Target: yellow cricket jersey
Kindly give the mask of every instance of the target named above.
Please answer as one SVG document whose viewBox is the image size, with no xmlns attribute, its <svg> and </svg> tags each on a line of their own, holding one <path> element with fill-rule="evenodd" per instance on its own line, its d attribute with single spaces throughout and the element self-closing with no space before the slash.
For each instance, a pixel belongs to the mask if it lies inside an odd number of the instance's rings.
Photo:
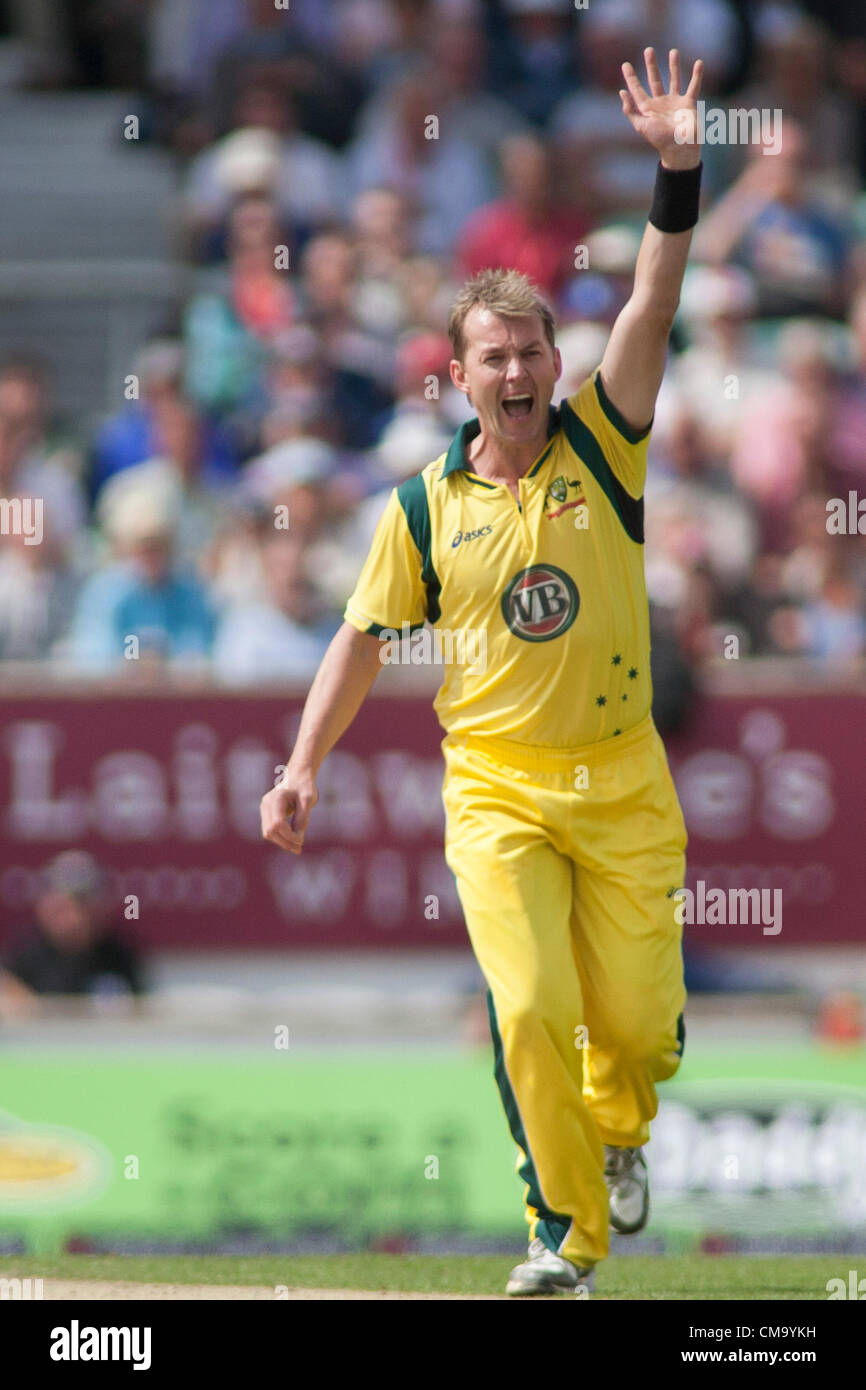
<svg viewBox="0 0 866 1390">
<path fill-rule="evenodd" d="M 520 502 L 507 487 L 478 476 L 467 466 L 466 447 L 481 429 L 476 418 L 461 426 L 447 452 L 392 491 L 344 618 L 360 631 L 388 638 L 404 635 L 410 644 L 427 638 L 426 657 L 442 662 L 443 680 L 434 705 L 446 732 L 494 736 L 555 748 L 574 748 L 625 733 L 646 717 L 651 705 L 649 622 L 643 563 L 643 494 L 649 431 L 634 432 L 607 397 L 597 369 L 575 394 L 550 411 L 547 446 L 519 483 Z"/>
</svg>

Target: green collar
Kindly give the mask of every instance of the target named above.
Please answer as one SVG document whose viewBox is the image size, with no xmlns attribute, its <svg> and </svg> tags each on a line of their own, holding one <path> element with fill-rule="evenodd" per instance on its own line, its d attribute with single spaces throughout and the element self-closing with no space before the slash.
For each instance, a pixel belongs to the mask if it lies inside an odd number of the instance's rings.
<svg viewBox="0 0 866 1390">
<path fill-rule="evenodd" d="M 463 424 L 457 432 L 447 452 L 441 477 L 445 478 L 455 471 L 467 469 L 467 446 L 480 434 L 480 422 L 476 416 Z M 551 405 L 549 409 L 547 435 L 549 441 L 560 427 L 561 423 L 559 409 Z M 539 465 L 535 464 L 532 471 Z"/>
</svg>

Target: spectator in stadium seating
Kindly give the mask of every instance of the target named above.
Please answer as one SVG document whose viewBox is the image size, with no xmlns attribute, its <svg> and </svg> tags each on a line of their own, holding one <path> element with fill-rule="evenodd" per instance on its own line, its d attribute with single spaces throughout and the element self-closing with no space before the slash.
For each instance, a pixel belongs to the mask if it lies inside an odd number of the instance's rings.
<svg viewBox="0 0 866 1390">
<path fill-rule="evenodd" d="M 448 309 L 456 291 L 456 284 L 443 261 L 433 256 L 409 255 L 402 264 L 400 278 L 403 300 L 406 312 L 406 332 L 441 332 L 443 323 L 447 322 Z"/>
<path fill-rule="evenodd" d="M 715 465 L 707 447 L 699 411 L 688 407 L 685 400 L 668 431 L 663 453 L 652 458 L 647 487 L 647 583 L 650 596 L 660 613 L 669 613 L 680 639 L 695 658 L 718 654 L 717 622 L 727 616 L 729 595 L 745 582 L 757 553 L 761 533 L 751 505 L 733 488 L 725 470 Z"/>
<path fill-rule="evenodd" d="M 688 338 L 688 347 L 672 358 L 657 406 L 652 448 L 663 453 L 669 426 L 685 410 L 698 425 L 706 452 L 717 466 L 728 460 L 734 437 L 744 413 L 757 406 L 783 384 L 781 374 L 758 361 L 749 335 L 757 300 L 754 282 L 746 272 L 735 267 L 691 266 L 683 283 L 679 317 Z"/>
<path fill-rule="evenodd" d="M 46 377 L 39 364 L 17 355 L 0 364 L 0 496 L 42 498 L 45 520 L 59 544 L 72 546 L 80 535 L 86 515 L 85 495 L 80 481 L 81 459 L 77 450 L 52 433 L 49 422 Z"/>
<path fill-rule="evenodd" d="M 752 499 L 762 522 L 763 548 L 782 553 L 789 547 L 791 511 L 796 501 L 808 488 L 825 483 L 828 449 L 833 427 L 835 337 L 832 330 L 812 321 L 793 321 L 786 324 L 778 336 L 777 353 L 784 375 L 777 386 L 751 402 L 741 415 L 733 431 L 729 474 L 742 493 Z"/>
<path fill-rule="evenodd" d="M 455 430 L 448 365 L 452 355 L 450 342 L 443 334 L 408 334 L 399 346 L 396 375 L 398 396 L 395 408 L 375 448 L 366 455 L 366 486 L 349 509 L 335 509 L 330 527 L 318 537 L 310 559 L 331 602 L 339 609 L 355 583 L 392 488 L 399 485 L 448 449 Z M 434 394 L 428 389 L 434 381 L 437 388 Z M 465 405 L 465 394 L 459 394 Z"/>
<path fill-rule="evenodd" d="M 0 542 L 0 661 L 35 661 L 50 657 L 55 645 L 68 629 L 80 576 L 71 566 L 43 516 L 41 541 L 37 544 L 27 544 L 23 535 L 11 534 L 3 536 Z"/>
<path fill-rule="evenodd" d="M 444 431 L 451 434 L 465 421 L 473 417 L 476 411 L 464 393 L 457 391 L 450 379 L 448 341 L 441 332 L 418 331 L 406 333 L 398 344 L 395 378 L 397 397 L 394 409 L 377 443 L 377 452 L 394 448 L 399 437 L 401 422 L 405 419 L 413 421 L 421 414 L 440 435 Z M 386 459 L 386 469 L 389 475 L 394 471 Z"/>
<path fill-rule="evenodd" d="M 824 660 L 848 660 L 864 654 L 864 582 L 857 537 L 836 536 L 827 532 L 827 493 L 809 492 L 797 499 L 792 510 L 790 529 L 792 544 L 787 555 L 765 554 L 757 556 L 751 575 L 728 603 L 731 616 L 742 623 L 748 635 L 747 651 L 759 654 L 809 656 Z"/>
<path fill-rule="evenodd" d="M 338 456 L 334 449 L 320 439 L 308 436 L 280 440 L 248 463 L 244 470 L 241 487 L 243 496 L 265 512 L 276 529 L 290 529 L 293 535 L 309 543 L 322 531 L 330 516 L 331 485 L 337 469 Z"/>
<path fill-rule="evenodd" d="M 830 488 L 837 495 L 846 495 L 849 488 L 866 493 L 866 286 L 851 299 L 848 320 L 851 331 L 851 361 L 846 364 L 846 370 L 838 374 L 834 403 L 830 418 L 832 437 L 827 452 L 827 477 Z"/>
<path fill-rule="evenodd" d="M 204 97 L 218 84 L 216 69 L 220 59 L 258 33 L 264 49 L 259 51 L 258 60 L 274 60 L 308 52 L 309 37 L 303 19 L 310 14 L 310 6 L 297 5 L 291 10 L 277 9 L 276 5 L 251 7 L 249 0 L 168 0 L 168 9 L 180 7 L 184 17 L 166 15 L 162 24 L 170 27 L 174 53 L 173 69 L 182 88 Z M 154 43 L 162 36 L 154 35 Z"/>
<path fill-rule="evenodd" d="M 639 51 L 640 35 L 635 7 L 618 5 L 590 8 L 581 16 L 578 35 L 581 81 L 571 82 L 551 115 L 549 128 L 560 155 L 566 191 L 594 221 L 619 213 L 645 209 L 646 189 L 652 186 L 657 159 L 653 150 L 636 142 L 629 126 L 617 118 L 621 114 L 622 63 L 624 53 Z"/>
<path fill-rule="evenodd" d="M 555 296 L 567 279 L 574 274 L 576 250 L 591 227 L 586 214 L 560 198 L 554 158 L 541 139 L 524 134 L 511 136 L 500 147 L 504 197 L 474 212 L 460 234 L 456 252 L 461 275 L 468 278 L 484 268 L 513 268 L 533 279 L 546 294 Z"/>
<path fill-rule="evenodd" d="M 557 333 L 557 344 L 561 353 L 563 371 L 557 386 L 557 399 L 566 398 L 576 392 L 584 381 L 601 361 L 609 334 L 607 326 L 593 322 L 576 322 L 565 326 Z"/>
<path fill-rule="evenodd" d="M 406 325 L 406 312 L 401 281 L 403 268 L 409 249 L 408 207 L 405 198 L 393 189 L 373 188 L 360 193 L 353 201 L 350 213 L 350 226 L 354 239 L 354 249 L 357 271 L 357 284 L 354 296 L 354 313 L 360 325 L 378 336 L 396 336 Z"/>
<path fill-rule="evenodd" d="M 352 448 L 365 448 L 374 443 L 381 429 L 384 416 L 393 403 L 394 345 L 389 334 L 372 331 L 370 323 L 362 324 L 358 317 L 359 264 L 355 244 L 348 233 L 322 233 L 309 242 L 302 253 L 298 291 L 299 307 L 304 318 L 318 333 L 332 378 L 333 390 L 345 444 Z"/>
<path fill-rule="evenodd" d="M 577 85 L 578 75 L 570 41 L 575 9 L 569 0 L 503 0 L 504 21 L 493 30 L 490 56 L 493 89 L 528 122 L 539 128 L 544 126 L 558 101 Z M 580 26 L 585 23 L 587 16 L 580 14 Z"/>
<path fill-rule="evenodd" d="M 298 130 L 293 105 L 275 81 L 259 81 L 243 90 L 237 104 L 232 131 L 193 159 L 187 171 L 184 198 L 184 215 L 193 253 L 211 260 L 220 253 L 232 204 L 239 196 L 253 191 L 272 197 L 277 218 L 295 246 L 319 227 L 334 220 L 342 210 L 342 169 L 339 155 Z"/>
<path fill-rule="evenodd" d="M 558 293 L 556 303 L 559 320 L 563 325 L 588 321 L 604 324 L 610 329 L 630 296 L 641 235 L 633 225 L 620 222 L 606 224 L 587 234 L 584 241 L 586 255 L 581 268 L 576 267 Z"/>
<path fill-rule="evenodd" d="M 413 3 L 397 0 L 365 0 L 364 5 L 344 5 L 341 10 L 338 42 L 344 42 L 343 54 L 359 72 L 366 90 L 370 93 L 387 90 L 417 67 L 420 55 L 429 50 L 435 26 L 453 22 L 455 5 L 458 11 L 468 0 L 417 0 Z"/>
<path fill-rule="evenodd" d="M 106 421 L 97 432 L 91 455 L 90 491 L 93 498 L 97 497 L 103 485 L 115 474 L 164 453 L 162 421 L 171 419 L 183 405 L 184 350 L 181 342 L 170 340 L 154 340 L 143 347 L 132 366 L 138 381 L 139 398 L 128 402 L 123 409 Z M 236 442 L 225 428 L 201 415 L 199 422 L 199 441 L 202 475 L 211 481 L 229 480 L 236 475 L 239 460 Z"/>
<path fill-rule="evenodd" d="M 207 564 L 207 552 L 223 520 L 230 513 L 230 490 L 228 479 L 209 476 L 205 467 L 204 438 L 201 421 L 196 411 L 182 399 L 164 403 L 160 409 L 159 428 L 160 454 L 115 474 L 103 487 L 97 503 L 97 513 L 110 526 L 112 516 L 128 496 L 160 497 L 166 510 L 174 519 L 174 552 L 176 562 L 184 569 L 192 571 Z"/>
<path fill-rule="evenodd" d="M 434 68 L 424 68 L 399 81 L 374 124 L 366 123 L 362 111 L 358 134 L 346 151 L 349 185 L 354 194 L 370 188 L 391 187 L 403 194 L 411 206 L 413 248 L 428 254 L 448 254 L 467 216 L 495 195 L 495 184 L 483 149 L 442 111 L 442 98 Z"/>
<path fill-rule="evenodd" d="M 294 0 L 290 7 L 277 6 L 273 0 L 199 0 L 201 13 L 191 49 L 197 68 L 204 57 L 209 79 L 197 83 L 205 95 L 205 114 L 217 130 L 224 130 L 238 94 L 252 79 L 270 82 L 297 106 L 297 125 L 317 141 L 339 147 L 347 138 L 364 88 L 351 65 L 340 61 L 336 42 L 343 18 L 333 13 L 331 6 Z"/>
<path fill-rule="evenodd" d="M 48 864 L 43 874 L 44 884 L 35 904 L 34 920 L 5 953 L 0 964 L 0 1013 L 9 1016 L 37 1013 L 41 1006 L 40 996 L 67 996 L 96 1001 L 108 998 L 135 999 L 146 991 L 139 953 L 111 921 L 106 876 L 92 855 L 73 850 L 61 853 Z"/>
<path fill-rule="evenodd" d="M 175 516 L 165 489 L 148 481 L 143 487 L 119 489 L 110 510 L 105 508 L 104 525 L 113 547 L 113 560 L 90 576 L 79 595 L 69 638 L 62 655 L 81 674 L 121 674 L 146 675 L 170 667 L 183 671 L 201 671 L 210 651 L 214 630 L 214 613 L 204 586 L 194 577 L 176 567 L 174 555 Z"/>
<path fill-rule="evenodd" d="M 186 364 L 185 385 L 188 395 L 202 407 L 225 416 L 239 415 L 260 403 L 269 345 L 295 320 L 295 298 L 289 272 L 276 265 L 275 248 L 283 243 L 272 201 L 260 194 L 247 194 L 234 205 L 229 220 L 229 264 L 225 271 L 214 273 L 211 284 L 190 300 L 185 317 Z"/>
<path fill-rule="evenodd" d="M 717 266 L 730 261 L 750 271 L 758 290 L 758 315 L 762 317 L 811 314 L 837 315 L 842 310 L 851 239 L 845 219 L 816 191 L 806 132 L 785 114 L 777 154 L 765 155 L 763 145 L 749 145 L 747 167 L 734 184 L 704 216 L 694 235 L 695 256 Z"/>
<path fill-rule="evenodd" d="M 854 108 L 840 94 L 833 79 L 837 55 L 829 33 L 823 26 L 798 8 L 784 9 L 779 5 L 766 6 L 756 20 L 757 50 L 754 56 L 754 80 L 729 98 L 734 108 L 782 110 L 784 121 L 793 120 L 808 131 L 813 148 L 820 152 L 822 176 L 828 172 L 836 176 L 847 167 L 846 181 L 852 177 L 857 156 L 857 124 Z"/>
<path fill-rule="evenodd" d="M 312 435 L 336 444 L 342 441 L 344 422 L 340 415 L 335 394 L 334 374 L 327 360 L 324 345 L 318 333 L 310 325 L 299 321 L 274 340 L 267 368 L 261 418 L 260 446 L 266 448 L 282 439 Z"/>
<path fill-rule="evenodd" d="M 429 47 L 430 55 L 443 96 L 442 108 L 448 120 L 459 128 L 483 154 L 490 168 L 494 169 L 502 139 L 531 128 L 519 110 L 487 89 L 487 41 L 480 22 L 480 12 L 454 18 L 449 22 L 443 19 L 433 25 Z"/>
<path fill-rule="evenodd" d="M 788 600 L 799 606 L 817 602 L 826 585 L 837 572 L 843 539 L 828 532 L 826 498 L 823 493 L 809 492 L 797 499 L 792 509 L 791 524 L 791 544 L 788 553 L 783 557 L 780 569 L 780 579 L 783 590 Z"/>
<path fill-rule="evenodd" d="M 834 554 L 835 562 L 816 600 L 805 606 L 802 613 L 803 635 L 803 650 L 806 655 L 823 661 L 840 662 L 853 661 L 866 655 L 866 615 L 862 588 L 855 584 L 846 569 L 841 545 Z"/>
<path fill-rule="evenodd" d="M 452 15 L 437 13 L 428 27 L 427 42 L 420 51 L 426 51 L 436 75 L 438 98 L 435 111 L 442 121 L 459 130 L 482 152 L 491 171 L 495 169 L 499 146 L 505 137 L 531 128 L 515 107 L 486 90 L 486 37 L 476 14 L 451 0 Z M 391 79 L 376 84 L 362 111 L 355 134 L 361 136 L 385 119 L 395 88 L 418 64 L 417 53 L 409 67 L 400 66 Z"/>
<path fill-rule="evenodd" d="M 305 568 L 306 546 L 302 535 L 297 530 L 279 531 L 270 526 L 260 542 L 266 594 L 260 601 L 238 605 L 228 610 L 221 621 L 215 644 L 213 664 L 217 679 L 231 686 L 290 681 L 307 682 L 311 681 L 331 640 L 340 624 L 339 614 L 325 608 L 307 576 Z"/>
</svg>

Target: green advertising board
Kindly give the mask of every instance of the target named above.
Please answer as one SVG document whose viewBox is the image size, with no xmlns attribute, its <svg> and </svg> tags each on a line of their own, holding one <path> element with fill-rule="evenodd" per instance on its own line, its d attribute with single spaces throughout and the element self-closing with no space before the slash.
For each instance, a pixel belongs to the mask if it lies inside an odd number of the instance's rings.
<svg viewBox="0 0 866 1390">
<path fill-rule="evenodd" d="M 0 1239 L 25 1239 L 32 1251 L 59 1248 L 72 1237 L 106 1240 L 221 1243 L 248 1238 L 278 1242 L 321 1233 L 351 1246 L 406 1236 L 455 1235 L 522 1238 L 521 1185 L 486 1051 L 340 1054 L 229 1052 L 135 1051 L 108 1058 L 86 1050 L 9 1052 L 4 1057 L 0 1135 Z M 660 1090 L 662 1104 L 650 1149 L 654 1206 L 649 1234 L 680 1246 L 710 1235 L 819 1235 L 866 1229 L 866 1202 L 861 1175 L 866 1143 L 866 1056 L 809 1046 L 768 1050 L 691 1047 L 680 1075 Z"/>
</svg>

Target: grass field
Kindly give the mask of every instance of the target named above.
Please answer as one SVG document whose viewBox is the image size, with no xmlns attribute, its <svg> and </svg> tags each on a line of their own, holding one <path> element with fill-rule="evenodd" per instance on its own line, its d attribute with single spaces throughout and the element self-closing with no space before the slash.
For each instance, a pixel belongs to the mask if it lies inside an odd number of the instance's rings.
<svg viewBox="0 0 866 1390">
<path fill-rule="evenodd" d="M 276 1286 L 286 1286 L 300 1297 L 315 1297 L 314 1290 L 380 1295 L 473 1296 L 502 1296 L 509 1268 L 517 1261 L 501 1256 L 438 1256 L 381 1254 L 315 1256 L 172 1256 L 150 1257 L 66 1255 L 55 1257 L 0 1257 L 0 1277 L 38 1277 L 65 1282 L 101 1281 L 90 1297 L 115 1298 L 105 1285 L 170 1285 L 174 1291 L 155 1296 L 177 1298 L 208 1297 L 209 1286 L 246 1286 L 250 1292 L 236 1297 L 272 1297 Z M 612 1257 L 597 1269 L 595 1298 L 605 1300 L 827 1300 L 826 1281 L 835 1277 L 845 1278 L 854 1258 L 848 1254 L 813 1256 L 724 1256 L 688 1255 Z M 70 1296 L 88 1297 L 86 1289 Z"/>
</svg>

